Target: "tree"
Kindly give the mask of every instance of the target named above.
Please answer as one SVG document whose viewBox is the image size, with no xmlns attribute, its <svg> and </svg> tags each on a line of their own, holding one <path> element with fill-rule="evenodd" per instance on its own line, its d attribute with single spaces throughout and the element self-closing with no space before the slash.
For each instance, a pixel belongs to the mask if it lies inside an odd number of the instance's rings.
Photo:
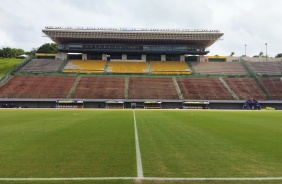
<svg viewBox="0 0 282 184">
<path fill-rule="evenodd" d="M 234 56 L 235 52 L 233 52 L 235 51 L 231 52 L 230 56 Z"/>
<path fill-rule="evenodd" d="M 12 57 L 15 58 L 26 53 L 25 52 L 23 49 L 17 48 L 12 48 Z"/>
<path fill-rule="evenodd" d="M 12 49 L 10 47 L 6 47 L 2 49 L 2 57 L 5 58 L 11 58 L 12 56 Z"/>
<path fill-rule="evenodd" d="M 5 58 L 15 58 L 20 55 L 24 54 L 26 52 L 22 49 L 16 48 L 4 47 L 6 48 L 0 49 L 0 57 Z"/>
<path fill-rule="evenodd" d="M 275 58 L 281 58 L 282 57 L 282 53 L 280 53 L 276 55 Z"/>
<path fill-rule="evenodd" d="M 24 53 L 27 55 L 31 55 L 34 56 L 38 49 L 39 48 L 33 48 L 29 51 Z"/>
<path fill-rule="evenodd" d="M 263 56 L 263 52 L 262 51 L 259 53 L 259 57 L 262 57 Z"/>
<path fill-rule="evenodd" d="M 44 44 L 38 48 L 36 52 L 39 53 L 53 53 L 51 54 L 59 53 L 57 48 L 57 44 L 53 43 L 47 43 L 45 44 Z"/>
</svg>

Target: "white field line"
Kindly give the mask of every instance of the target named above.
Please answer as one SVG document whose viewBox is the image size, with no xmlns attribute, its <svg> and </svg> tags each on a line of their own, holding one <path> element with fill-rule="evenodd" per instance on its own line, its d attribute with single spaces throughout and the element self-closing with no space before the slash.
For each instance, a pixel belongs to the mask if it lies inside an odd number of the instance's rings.
<svg viewBox="0 0 282 184">
<path fill-rule="evenodd" d="M 0 178 L 0 181 L 73 181 L 78 180 L 78 181 L 95 180 L 132 180 L 137 178 L 135 177 L 79 177 L 75 178 Z"/>
<path fill-rule="evenodd" d="M 178 178 L 148 177 L 142 177 L 144 178 L 134 177 L 78 177 L 76 178 L 0 178 L 0 181 L 81 181 L 94 180 L 92 181 L 98 180 L 102 181 L 111 180 L 142 180 L 161 181 L 267 181 L 282 180 L 282 177 L 264 177 L 244 178 Z"/>
<path fill-rule="evenodd" d="M 134 124 L 135 134 L 135 138 L 136 152 L 137 168 L 137 175 L 139 179 L 142 179 L 144 177 L 143 174 L 142 162 L 141 158 L 141 154 L 140 150 L 139 141 L 137 127 L 135 113 L 134 108 L 133 110 Z"/>
<path fill-rule="evenodd" d="M 227 178 L 172 178 L 154 177 L 145 177 L 141 179 L 145 180 L 162 181 L 257 181 L 278 180 L 282 180 L 282 177 L 257 177 L 251 178 L 253 177 L 248 178 L 244 177 L 240 178 L 241 177 Z"/>
</svg>

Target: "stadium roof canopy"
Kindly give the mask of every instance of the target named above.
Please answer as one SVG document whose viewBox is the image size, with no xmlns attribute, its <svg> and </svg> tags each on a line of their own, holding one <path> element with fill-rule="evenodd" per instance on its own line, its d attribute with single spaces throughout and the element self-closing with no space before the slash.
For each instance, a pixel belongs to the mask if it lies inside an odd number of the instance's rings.
<svg viewBox="0 0 282 184">
<path fill-rule="evenodd" d="M 189 29 L 141 29 L 111 28 L 91 28 L 75 27 L 77 28 L 69 27 L 57 27 L 47 26 L 42 30 L 44 34 L 50 38 L 55 42 L 59 44 L 82 43 L 101 43 L 105 42 L 112 43 L 132 43 L 130 44 L 139 43 L 147 44 L 182 45 L 196 45 L 200 48 L 204 49 L 210 46 L 224 35 L 219 30 Z"/>
</svg>

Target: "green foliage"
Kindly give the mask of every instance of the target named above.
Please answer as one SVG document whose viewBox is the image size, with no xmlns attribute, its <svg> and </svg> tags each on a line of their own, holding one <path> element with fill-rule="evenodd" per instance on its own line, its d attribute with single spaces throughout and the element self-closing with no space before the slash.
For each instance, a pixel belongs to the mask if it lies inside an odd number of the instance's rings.
<svg viewBox="0 0 282 184">
<path fill-rule="evenodd" d="M 39 53 L 53 53 L 51 54 L 59 53 L 57 48 L 57 44 L 53 43 L 47 43 L 45 44 L 44 44 L 38 48 L 36 52 Z"/>
<path fill-rule="evenodd" d="M 264 53 L 262 51 L 259 53 L 259 57 L 262 57 Z"/>
<path fill-rule="evenodd" d="M 0 49 L 0 58 L 15 58 L 19 56 L 20 55 L 25 54 L 25 51 L 23 49 L 17 48 L 3 47 L 5 48 Z"/>
<path fill-rule="evenodd" d="M 235 51 L 231 52 L 230 56 L 234 56 L 235 52 L 233 52 Z"/>
<path fill-rule="evenodd" d="M 275 58 L 281 58 L 282 57 L 282 53 L 280 53 L 276 55 Z"/>
</svg>

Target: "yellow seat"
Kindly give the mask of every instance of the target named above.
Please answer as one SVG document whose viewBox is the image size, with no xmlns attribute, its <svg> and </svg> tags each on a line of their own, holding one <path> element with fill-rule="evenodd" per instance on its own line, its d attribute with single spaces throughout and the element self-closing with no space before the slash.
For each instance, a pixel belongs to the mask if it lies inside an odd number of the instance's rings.
<svg viewBox="0 0 282 184">
<path fill-rule="evenodd" d="M 106 61 L 102 60 L 70 60 L 67 65 L 66 65 L 62 71 L 64 72 L 79 73 L 102 73 L 104 72 L 105 64 L 106 66 Z"/>
<path fill-rule="evenodd" d="M 110 73 L 148 73 L 147 64 L 146 62 L 134 62 L 116 61 L 112 61 L 109 63 L 108 70 L 106 70 Z"/>
<path fill-rule="evenodd" d="M 154 74 L 191 74 L 191 71 L 187 64 L 185 62 L 175 61 L 152 61 L 150 62 L 151 68 L 151 73 Z"/>
</svg>

